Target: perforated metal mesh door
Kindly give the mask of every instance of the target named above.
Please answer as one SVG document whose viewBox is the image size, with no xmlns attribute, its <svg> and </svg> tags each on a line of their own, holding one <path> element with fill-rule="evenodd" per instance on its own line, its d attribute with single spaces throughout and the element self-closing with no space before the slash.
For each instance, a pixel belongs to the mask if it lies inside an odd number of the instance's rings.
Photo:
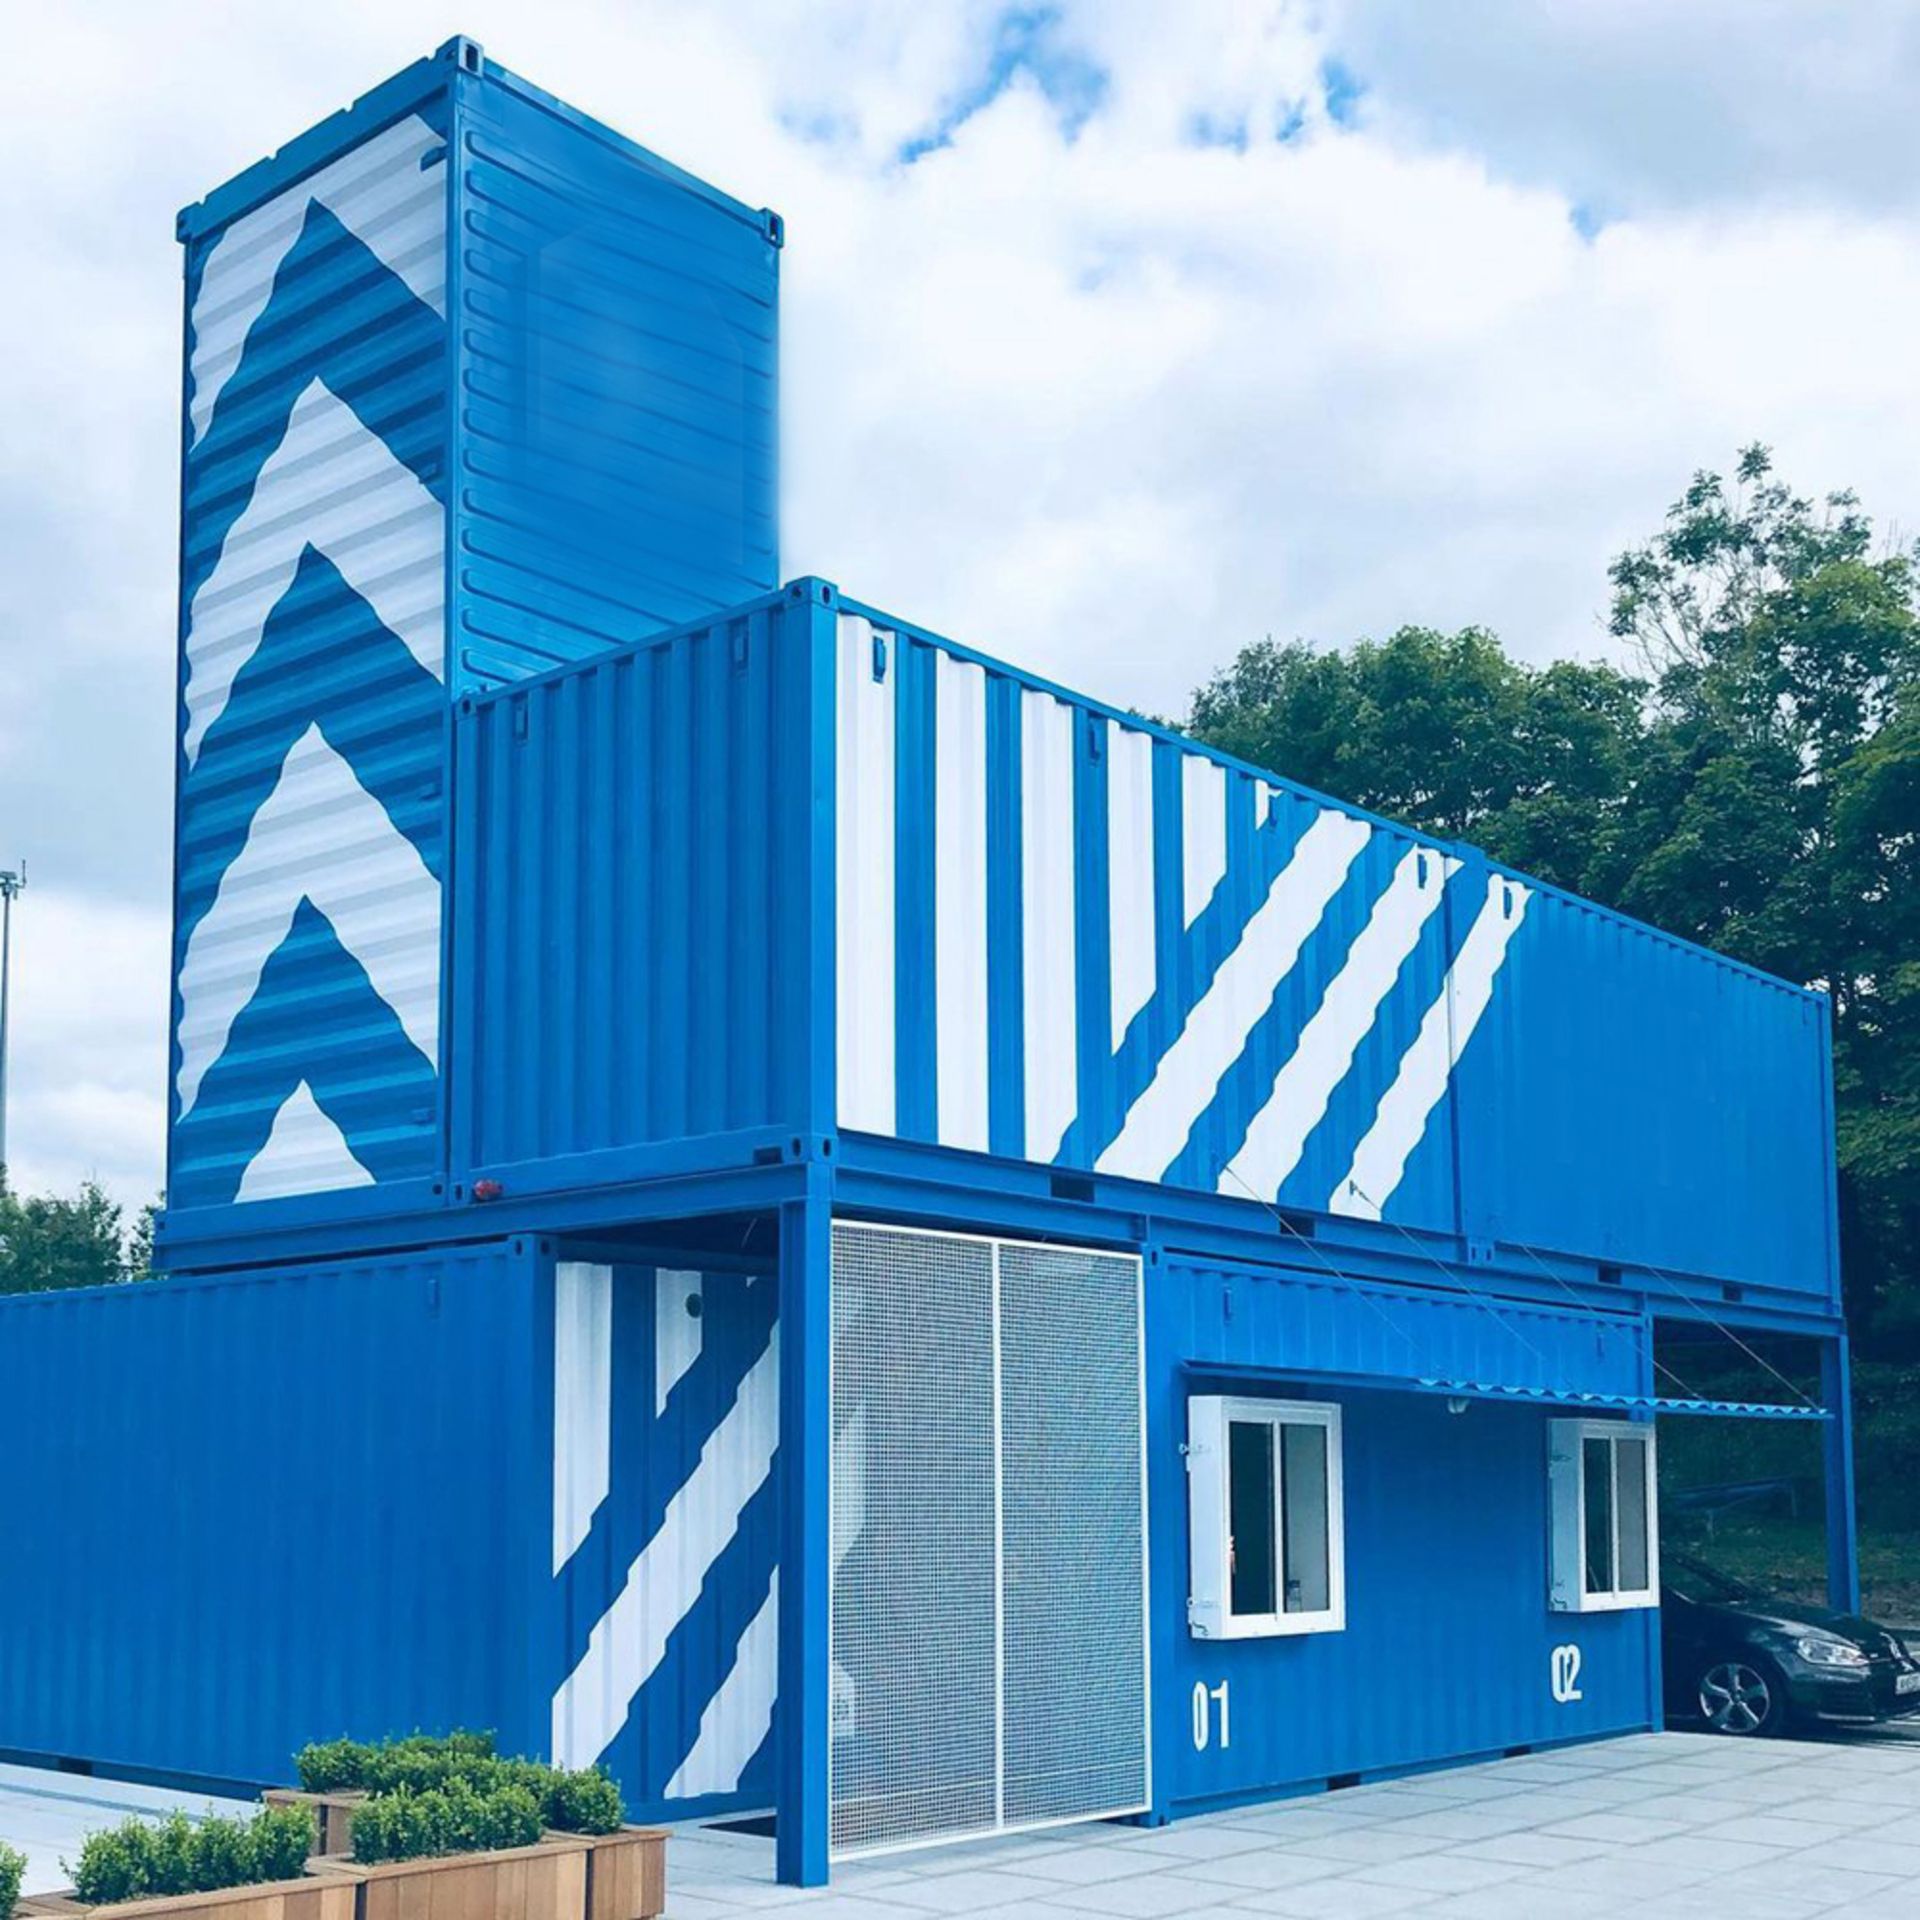
<svg viewBox="0 0 1920 1920">
<path fill-rule="evenodd" d="M 1130 1259 L 1003 1242 L 999 1250 L 1003 1541 L 1004 1822 L 1010 1825 L 1137 1808 L 1147 1799 L 1139 1308 L 1139 1267 Z"/>
<path fill-rule="evenodd" d="M 834 1236 L 831 1840 L 840 1856 L 968 1833 L 1138 1809 L 1147 1799 L 1139 1265 L 1131 1259 L 971 1238 L 838 1224 Z"/>
<path fill-rule="evenodd" d="M 831 1844 L 839 1852 L 991 1828 L 996 1820 L 995 1623 L 996 1556 L 992 1322 L 993 1258 L 989 1242 L 844 1227 L 834 1229 L 833 1500 Z"/>
</svg>

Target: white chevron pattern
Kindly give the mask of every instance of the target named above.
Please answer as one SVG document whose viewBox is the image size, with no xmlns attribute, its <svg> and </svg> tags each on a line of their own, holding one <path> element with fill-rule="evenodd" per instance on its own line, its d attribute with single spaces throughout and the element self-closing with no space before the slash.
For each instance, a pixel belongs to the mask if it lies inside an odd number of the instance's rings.
<svg viewBox="0 0 1920 1920">
<path fill-rule="evenodd" d="M 445 142 L 417 116 L 408 116 L 231 224 L 209 250 L 193 304 L 190 420 L 192 441 L 197 444 L 206 431 L 219 396 L 239 365 L 249 332 L 270 300 L 279 269 L 297 240 L 311 203 L 322 203 L 427 305 L 445 317 L 446 168 L 422 168 L 426 158 Z"/>
<path fill-rule="evenodd" d="M 322 552 L 429 674 L 444 680 L 444 512 L 429 491 L 323 382 L 316 378 L 301 392 L 280 444 L 259 469 L 247 507 L 229 529 L 216 565 L 194 594 L 187 621 L 184 749 L 189 765 L 195 763 L 208 729 L 226 708 L 237 676 L 261 645 L 268 619 L 291 585 L 306 547 Z"/>
<path fill-rule="evenodd" d="M 730 1670 L 703 1711 L 695 1743 L 664 1789 L 667 1800 L 689 1799 L 736 1790 L 747 1765 L 766 1737 L 776 1704 L 778 1679 L 778 1569 L 771 1576 L 768 1594 L 740 1638 Z"/>
<path fill-rule="evenodd" d="M 289 1194 L 340 1190 L 373 1184 L 374 1175 L 354 1156 L 342 1131 L 320 1108 L 307 1082 L 303 1080 L 277 1111 L 267 1142 L 245 1168 L 235 1199 L 242 1202 L 281 1197 Z"/>
<path fill-rule="evenodd" d="M 223 875 L 213 904 L 192 931 L 178 974 L 180 1063 L 177 1083 L 181 1116 L 191 1112 L 207 1072 L 224 1050 L 234 1022 L 253 998 L 267 963 L 286 938 L 303 899 L 327 918 L 342 945 L 359 961 L 417 1049 L 438 1069 L 440 884 L 379 802 L 363 789 L 351 769 L 312 724 L 288 753 L 276 785 L 250 824 L 246 843 Z"/>
</svg>

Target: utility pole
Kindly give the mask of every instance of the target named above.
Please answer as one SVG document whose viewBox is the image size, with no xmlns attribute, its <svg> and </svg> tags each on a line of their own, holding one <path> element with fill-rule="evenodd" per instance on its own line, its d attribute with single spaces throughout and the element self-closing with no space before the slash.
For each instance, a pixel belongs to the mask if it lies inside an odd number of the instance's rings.
<svg viewBox="0 0 1920 1920">
<path fill-rule="evenodd" d="M 7 1167 L 7 1091 L 9 1023 L 11 922 L 14 900 L 26 885 L 26 862 L 22 860 L 17 870 L 0 870 L 0 1181 L 4 1180 Z"/>
</svg>

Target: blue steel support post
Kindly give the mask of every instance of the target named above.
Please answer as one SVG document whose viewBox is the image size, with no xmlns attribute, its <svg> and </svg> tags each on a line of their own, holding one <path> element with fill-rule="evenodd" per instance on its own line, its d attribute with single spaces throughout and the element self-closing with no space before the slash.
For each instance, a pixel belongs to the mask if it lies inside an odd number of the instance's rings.
<svg viewBox="0 0 1920 1920">
<path fill-rule="evenodd" d="M 788 584 L 781 644 L 799 649 L 807 714 L 804 767 L 788 769 L 788 785 L 804 798 L 789 884 L 798 889 L 805 939 L 796 959 L 792 1017 L 802 1021 L 807 1040 L 807 1139 L 793 1144 L 805 1158 L 805 1193 L 780 1208 L 780 1445 L 783 1479 L 780 1561 L 776 1871 L 782 1884 L 817 1887 L 828 1879 L 830 1827 L 830 1676 L 832 1380 L 831 1242 L 836 1091 L 835 689 L 839 595 L 831 583 L 807 577 Z"/>
<path fill-rule="evenodd" d="M 1857 1612 L 1860 1604 L 1852 1434 L 1850 1349 L 1847 1334 L 1841 1333 L 1821 1342 L 1821 1398 L 1830 1415 L 1822 1425 L 1828 1601 L 1838 1612 Z"/>
<path fill-rule="evenodd" d="M 830 1202 L 826 1177 L 816 1172 L 805 1199 L 785 1203 L 780 1210 L 780 1452 L 783 1465 L 778 1684 L 779 1749 L 776 1866 L 780 1882 L 798 1886 L 821 1886 L 828 1878 L 828 1803 L 831 1408 Z"/>
</svg>

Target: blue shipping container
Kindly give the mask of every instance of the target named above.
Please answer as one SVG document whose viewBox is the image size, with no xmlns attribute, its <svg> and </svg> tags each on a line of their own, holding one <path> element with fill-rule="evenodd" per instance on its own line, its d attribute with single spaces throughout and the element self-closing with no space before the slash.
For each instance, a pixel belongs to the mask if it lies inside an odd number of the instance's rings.
<svg viewBox="0 0 1920 1920">
<path fill-rule="evenodd" d="M 415 65 L 184 213 L 187 353 L 182 487 L 181 684 L 173 1073 L 168 1193 L 181 1214 L 324 1193 L 328 1213 L 393 1211 L 437 1196 L 445 1160 L 443 996 L 451 699 L 727 606 L 773 585 L 777 218 L 731 201 L 516 79 L 463 39 Z"/>
<path fill-rule="evenodd" d="M 1530 1273 L 1552 1255 L 1640 1270 L 1648 1285 L 1741 1284 L 1790 1303 L 1834 1303 L 1824 1002 L 1447 845 L 1341 806 L 839 598 L 816 584 L 628 652 L 471 700 L 462 721 L 455 1027 L 467 1066 L 454 1127 L 456 1196 L 477 1177 L 548 1194 L 749 1157 L 784 1138 L 840 1130 L 850 1166 L 868 1141 L 937 1147 L 927 1176 L 978 1187 L 1013 1162 L 1338 1221 L 1492 1249 Z"/>
<path fill-rule="evenodd" d="M 0 1301 L 0 1379 L 18 1436 L 0 1467 L 12 1577 L 0 1586 L 0 1747 L 129 1769 L 256 1783 L 290 1781 L 292 1754 L 307 1740 L 465 1726 L 495 1728 L 505 1750 L 607 1764 L 636 1810 L 762 1805 L 771 1792 L 778 1423 L 775 1279 L 738 1260 L 715 1272 L 566 1254 L 531 1238 L 466 1248 Z"/>
</svg>

